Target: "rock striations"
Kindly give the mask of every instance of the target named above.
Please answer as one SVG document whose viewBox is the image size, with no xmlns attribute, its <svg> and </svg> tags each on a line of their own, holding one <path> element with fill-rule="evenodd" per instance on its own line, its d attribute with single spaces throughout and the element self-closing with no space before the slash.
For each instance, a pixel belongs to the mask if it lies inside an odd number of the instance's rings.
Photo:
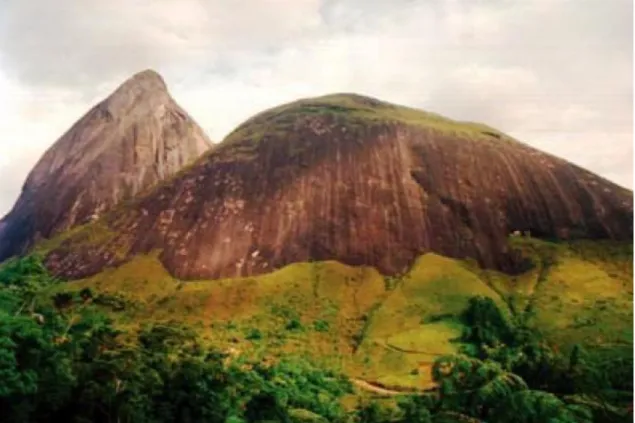
<svg viewBox="0 0 635 423">
<path fill-rule="evenodd" d="M 334 259 L 351 265 L 370 265 L 390 274 L 402 272 L 419 255 L 428 251 L 459 258 L 473 258 L 484 266 L 511 272 L 520 271 L 521 260 L 509 250 L 507 237 L 516 231 L 530 231 L 532 236 L 546 238 L 632 239 L 632 192 L 561 159 L 545 154 L 484 125 L 457 122 L 432 114 L 352 94 L 340 94 L 297 101 L 262 113 L 246 121 L 196 164 L 164 184 L 87 228 L 99 241 L 91 241 L 87 233 L 79 233 L 62 240 L 47 256 L 47 265 L 58 274 L 71 278 L 84 277 L 129 260 L 137 254 L 157 253 L 169 272 L 183 279 L 231 277 L 260 274 L 296 261 Z M 56 212 L 72 216 L 77 195 Z M 144 179 L 142 171 L 131 178 L 131 185 Z M 67 160 L 72 167 L 76 160 L 93 161 L 85 156 Z M 56 195 L 69 189 L 62 185 Z"/>
<path fill-rule="evenodd" d="M 106 99 L 95 106 L 77 122 L 46 152 L 28 176 L 19 199 L 9 214 L 0 221 L 0 261 L 13 255 L 23 253 L 39 239 L 48 238 L 75 226 L 96 219 L 124 200 L 131 198 L 143 190 L 174 174 L 206 151 L 211 145 L 202 130 L 171 97 L 161 76 L 150 69 L 133 76 Z"/>
</svg>

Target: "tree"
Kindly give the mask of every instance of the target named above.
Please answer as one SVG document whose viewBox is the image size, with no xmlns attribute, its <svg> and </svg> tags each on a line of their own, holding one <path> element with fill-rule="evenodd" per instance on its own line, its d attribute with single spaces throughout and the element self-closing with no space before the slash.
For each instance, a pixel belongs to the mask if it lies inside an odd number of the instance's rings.
<svg viewBox="0 0 635 423">
<path fill-rule="evenodd" d="M 359 405 L 356 411 L 355 418 L 355 422 L 360 423 L 386 423 L 389 421 L 385 413 L 382 409 L 378 403 L 373 401 L 369 403 Z"/>
<path fill-rule="evenodd" d="M 569 405 L 565 403 L 553 394 L 542 391 L 526 390 L 517 392 L 510 396 L 493 411 L 491 420 L 502 423 L 541 423 L 545 422 L 562 423 L 593 423 L 593 418 L 589 409 L 583 406 L 577 405 Z"/>
<path fill-rule="evenodd" d="M 477 296 L 470 299 L 466 310 L 462 313 L 461 318 L 465 326 L 465 330 L 463 334 L 462 339 L 477 346 L 487 346 L 491 347 L 501 343 L 510 343 L 513 339 L 513 329 L 496 304 L 490 297 Z"/>
<path fill-rule="evenodd" d="M 462 355 L 452 355 L 442 357 L 436 360 L 432 369 L 433 378 L 438 385 L 439 402 L 434 411 L 457 411 L 473 417 L 487 417 L 491 410 L 516 392 L 527 389 L 526 383 L 518 376 L 505 370 L 497 363 L 490 361 L 482 361 Z"/>
<path fill-rule="evenodd" d="M 434 407 L 434 398 L 430 395 L 423 396 L 411 396 L 399 402 L 399 407 L 403 413 L 401 420 L 402 422 L 417 423 L 432 423 L 432 414 L 430 410 Z"/>
</svg>

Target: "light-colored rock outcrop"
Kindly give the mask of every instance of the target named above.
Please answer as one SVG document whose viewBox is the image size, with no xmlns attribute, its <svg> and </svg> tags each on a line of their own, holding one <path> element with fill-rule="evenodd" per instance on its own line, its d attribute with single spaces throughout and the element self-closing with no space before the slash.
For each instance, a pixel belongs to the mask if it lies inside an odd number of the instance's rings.
<svg viewBox="0 0 635 423">
<path fill-rule="evenodd" d="M 0 221 L 0 260 L 26 251 L 37 239 L 50 237 L 62 231 L 98 218 L 124 200 L 129 199 L 174 174 L 193 161 L 209 148 L 210 143 L 203 131 L 171 97 L 161 76 L 149 69 L 135 75 L 120 86 L 106 99 L 95 106 L 49 148 L 28 176 L 19 199 L 9 214 Z"/>
</svg>

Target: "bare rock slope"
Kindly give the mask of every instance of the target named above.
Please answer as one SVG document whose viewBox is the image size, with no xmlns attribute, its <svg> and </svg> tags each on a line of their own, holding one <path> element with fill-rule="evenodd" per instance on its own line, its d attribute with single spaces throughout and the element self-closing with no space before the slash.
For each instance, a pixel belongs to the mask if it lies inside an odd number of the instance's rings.
<svg viewBox="0 0 635 423">
<path fill-rule="evenodd" d="M 298 261 L 335 259 L 351 265 L 372 265 L 386 273 L 401 273 L 418 255 L 430 251 L 453 257 L 475 259 L 484 266 L 512 272 L 519 270 L 520 260 L 508 248 L 507 238 L 513 231 L 531 231 L 532 236 L 548 238 L 632 239 L 632 192 L 561 159 L 545 154 L 484 125 L 457 122 L 432 114 L 352 94 L 339 94 L 299 101 L 269 110 L 246 121 L 194 166 L 153 191 L 95 224 L 92 230 L 98 241 L 89 241 L 86 233 L 67 238 L 47 256 L 48 266 L 60 275 L 72 278 L 84 277 L 128 260 L 136 254 L 158 252 L 168 271 L 181 278 L 212 278 L 259 274 Z"/>
<path fill-rule="evenodd" d="M 23 253 L 39 239 L 46 238 L 97 218 L 122 201 L 131 198 L 143 190 L 174 174 L 206 151 L 211 145 L 202 130 L 171 97 L 161 76 L 148 69 L 135 75 L 120 86 L 106 99 L 95 106 L 66 132 L 43 156 L 28 176 L 18 200 L 9 214 L 0 221 L 0 261 L 13 255 Z"/>
</svg>

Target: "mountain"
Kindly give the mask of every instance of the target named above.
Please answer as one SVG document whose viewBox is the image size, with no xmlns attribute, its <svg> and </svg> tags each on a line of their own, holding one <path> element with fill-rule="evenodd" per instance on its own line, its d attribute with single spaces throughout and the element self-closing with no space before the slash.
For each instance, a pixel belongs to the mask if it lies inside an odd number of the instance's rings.
<svg viewBox="0 0 635 423">
<path fill-rule="evenodd" d="M 96 219 L 117 205 L 172 175 L 194 160 L 210 147 L 210 142 L 201 129 L 171 97 L 161 76 L 148 69 L 135 75 L 121 85 L 107 98 L 95 106 L 49 148 L 28 176 L 19 198 L 11 211 L 0 222 L 0 261 L 16 254 L 22 254 L 41 238 L 48 238 L 74 227 Z"/>
<path fill-rule="evenodd" d="M 105 312 L 125 334 L 126 349 L 142 327 L 156 328 L 159 341 L 165 333 L 177 334 L 180 346 L 190 328 L 227 356 L 263 364 L 297 358 L 346 374 L 361 390 L 397 394 L 433 388 L 437 383 L 432 370 L 436 360 L 449 354 L 476 354 L 486 344 L 489 357 L 522 369 L 531 389 L 546 389 L 569 397 L 568 392 L 544 383 L 546 375 L 589 398 L 561 374 L 600 375 L 610 382 L 611 397 L 624 398 L 624 408 L 632 402 L 632 382 L 625 376 L 632 368 L 633 308 L 632 193 L 563 160 L 541 152 L 484 125 L 463 122 L 353 94 L 338 94 L 293 102 L 256 115 L 238 127 L 225 140 L 174 175 L 103 212 L 99 219 L 63 232 L 34 246 L 51 272 L 73 283 L 54 283 L 36 296 L 48 311 L 54 303 L 62 316 L 75 320 L 82 310 Z M 15 270 L 46 274 L 35 256 L 0 267 L 14 280 Z M 571 364 L 581 356 L 592 370 L 571 372 Z M 582 385 L 595 393 L 605 389 L 585 377 Z M 531 236 L 515 236 L 517 231 L 531 231 Z"/>
<path fill-rule="evenodd" d="M 509 246 L 508 237 L 518 231 L 529 231 L 534 239 L 632 240 L 632 192 L 568 162 L 535 149 L 485 125 L 455 121 L 436 115 L 353 94 L 337 94 L 293 102 L 258 114 L 235 129 L 222 143 L 175 177 L 78 232 L 69 234 L 48 248 L 47 265 L 54 273 L 69 278 L 82 278 L 129 261 L 135 256 L 157 252 L 164 267 L 174 276 L 184 279 L 211 279 L 262 274 L 295 262 L 332 259 L 348 265 L 367 265 L 391 275 L 405 273 L 417 257 L 428 252 L 459 259 L 472 258 L 485 267 L 517 275 L 528 269 L 527 259 Z M 67 201 L 65 210 L 71 215 L 74 210 Z"/>
</svg>

